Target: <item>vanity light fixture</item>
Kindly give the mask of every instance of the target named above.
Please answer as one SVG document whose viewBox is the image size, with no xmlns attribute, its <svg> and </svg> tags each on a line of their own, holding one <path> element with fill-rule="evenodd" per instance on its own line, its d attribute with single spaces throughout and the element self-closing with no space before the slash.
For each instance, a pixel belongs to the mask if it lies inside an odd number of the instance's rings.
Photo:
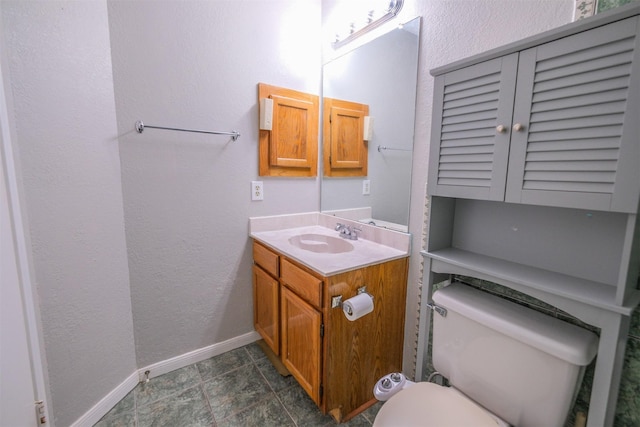
<svg viewBox="0 0 640 427">
<path fill-rule="evenodd" d="M 345 45 L 355 39 L 363 35 L 393 18 L 399 13 L 405 0 L 390 0 L 387 6 L 377 18 L 376 16 L 381 12 L 374 10 L 369 10 L 364 21 L 360 26 L 354 21 L 349 24 L 349 29 L 345 35 L 336 34 L 332 47 L 337 49 Z"/>
</svg>

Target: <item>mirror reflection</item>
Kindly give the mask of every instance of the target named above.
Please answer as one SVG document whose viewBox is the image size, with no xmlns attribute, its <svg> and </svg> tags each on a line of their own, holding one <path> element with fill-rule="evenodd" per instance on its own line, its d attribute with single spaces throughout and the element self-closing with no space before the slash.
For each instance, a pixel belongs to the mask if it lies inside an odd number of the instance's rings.
<svg viewBox="0 0 640 427">
<path fill-rule="evenodd" d="M 323 97 L 368 105 L 371 127 L 366 145 L 368 164 L 366 176 L 322 176 L 321 211 L 343 217 L 406 232 L 408 227 L 417 76 L 417 67 L 420 18 L 415 19 L 325 64 L 323 68 Z M 328 142 L 325 134 L 323 143 Z"/>
</svg>

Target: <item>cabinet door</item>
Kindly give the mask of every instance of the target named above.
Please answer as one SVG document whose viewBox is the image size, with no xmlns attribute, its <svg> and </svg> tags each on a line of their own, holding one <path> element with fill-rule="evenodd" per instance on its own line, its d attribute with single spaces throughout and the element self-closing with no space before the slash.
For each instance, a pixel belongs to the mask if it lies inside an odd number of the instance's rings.
<svg viewBox="0 0 640 427">
<path fill-rule="evenodd" d="M 512 133 L 506 201 L 576 208 L 633 212 L 637 211 L 640 176 L 639 120 L 640 114 L 638 96 L 640 92 L 637 43 L 638 17 L 633 17 L 520 52 L 513 122 L 521 125 L 521 130 Z"/>
<path fill-rule="evenodd" d="M 270 161 L 271 166 L 308 169 L 315 167 L 316 153 L 309 152 L 316 149 L 317 145 L 308 142 L 318 136 L 310 132 L 318 130 L 315 125 L 317 118 L 317 105 L 310 101 L 303 99 L 295 99 L 283 96 L 271 95 L 273 101 L 273 128 L 271 132 Z"/>
<path fill-rule="evenodd" d="M 253 268 L 254 298 L 254 325 L 256 329 L 270 348 L 273 350 L 276 355 L 280 354 L 279 308 L 279 284 L 277 280 L 273 278 L 258 266 L 254 265 Z"/>
<path fill-rule="evenodd" d="M 259 176 L 265 176 L 308 177 L 317 175 L 319 100 L 319 96 L 285 88 L 259 83 L 258 88 L 258 99 L 269 98 L 273 100 L 272 121 L 272 130 L 259 130 Z"/>
<path fill-rule="evenodd" d="M 282 286 L 281 293 L 282 350 L 282 361 L 285 366 L 297 380 L 302 387 L 316 404 L 320 406 L 321 352 L 321 331 L 322 317 L 320 313 L 290 290 L 286 286 Z"/>
<path fill-rule="evenodd" d="M 436 78 L 434 92 L 434 113 L 432 127 L 432 145 L 430 155 L 430 166 L 428 186 L 430 195 L 495 200 L 503 200 L 504 196 L 511 124 L 517 63 L 517 53 L 506 56 L 447 73 Z"/>
<path fill-rule="evenodd" d="M 369 105 L 330 98 L 323 98 L 324 105 L 323 124 L 324 142 L 323 140 L 324 170 L 324 176 L 366 176 L 368 168 L 368 147 L 364 137 L 364 126 L 365 118 L 369 113 Z"/>
</svg>

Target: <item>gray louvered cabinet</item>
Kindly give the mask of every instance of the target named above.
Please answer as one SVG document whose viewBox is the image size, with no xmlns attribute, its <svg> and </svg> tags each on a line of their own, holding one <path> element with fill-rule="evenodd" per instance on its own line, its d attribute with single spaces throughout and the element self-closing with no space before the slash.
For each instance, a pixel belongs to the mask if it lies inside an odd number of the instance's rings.
<svg viewBox="0 0 640 427">
<path fill-rule="evenodd" d="M 632 213 L 637 212 L 640 193 L 639 102 L 640 51 L 638 47 L 639 17 L 635 16 L 436 76 L 434 95 L 434 113 L 429 189 L 431 195 Z"/>
</svg>

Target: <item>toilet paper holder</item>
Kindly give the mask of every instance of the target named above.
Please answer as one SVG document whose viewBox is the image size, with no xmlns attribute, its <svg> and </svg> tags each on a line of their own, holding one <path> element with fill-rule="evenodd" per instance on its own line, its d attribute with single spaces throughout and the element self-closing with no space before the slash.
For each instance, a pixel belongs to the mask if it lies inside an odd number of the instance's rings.
<svg viewBox="0 0 640 427">
<path fill-rule="evenodd" d="M 342 307 L 342 295 L 336 295 L 338 296 L 333 296 L 331 300 L 331 308 Z M 357 295 L 364 293 L 367 293 L 374 300 L 374 296 L 367 292 L 366 287 L 367 286 L 362 286 L 357 289 Z"/>
</svg>

